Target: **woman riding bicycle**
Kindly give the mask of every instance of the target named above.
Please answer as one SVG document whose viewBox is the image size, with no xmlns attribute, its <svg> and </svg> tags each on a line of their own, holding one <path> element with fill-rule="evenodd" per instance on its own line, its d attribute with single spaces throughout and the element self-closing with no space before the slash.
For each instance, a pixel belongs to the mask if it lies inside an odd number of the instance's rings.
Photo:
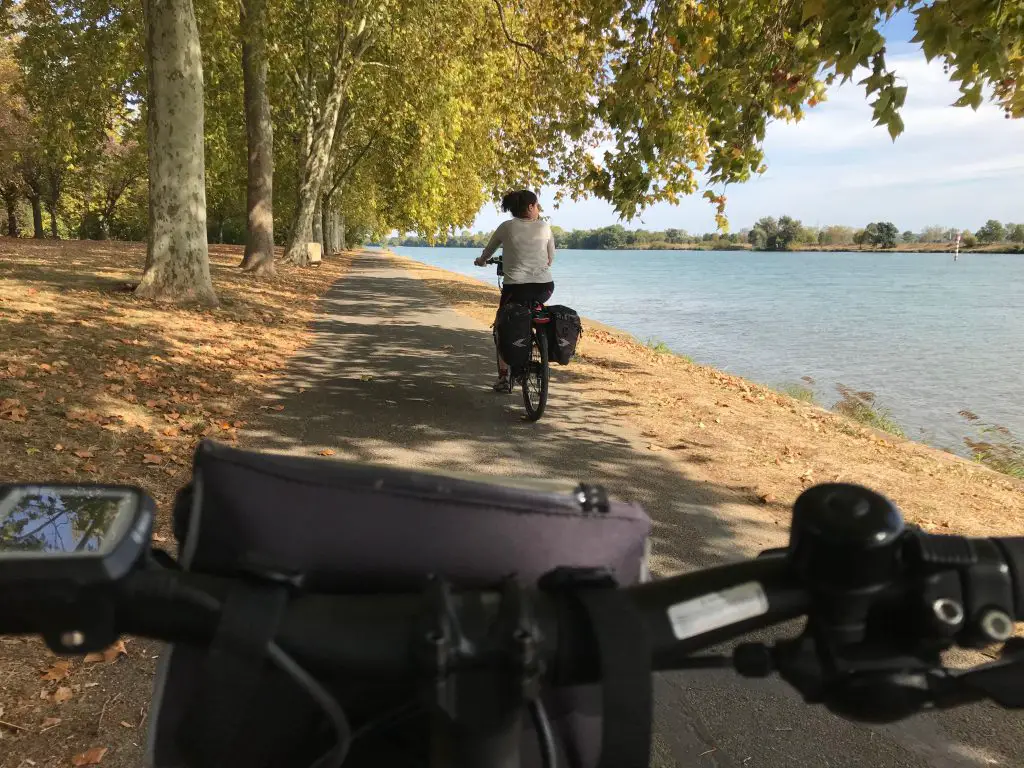
<svg viewBox="0 0 1024 768">
<path fill-rule="evenodd" d="M 541 210 L 536 193 L 528 190 L 520 190 L 505 195 L 502 200 L 502 210 L 512 214 L 513 218 L 501 223 L 494 232 L 479 258 L 474 263 L 478 266 L 485 266 L 490 257 L 501 247 L 504 279 L 499 308 L 509 302 L 523 303 L 538 302 L 543 304 L 549 300 L 555 287 L 550 269 L 553 262 L 555 247 L 550 225 L 539 218 Z M 498 352 L 498 381 L 493 385 L 494 391 L 511 391 L 508 368 Z"/>
</svg>

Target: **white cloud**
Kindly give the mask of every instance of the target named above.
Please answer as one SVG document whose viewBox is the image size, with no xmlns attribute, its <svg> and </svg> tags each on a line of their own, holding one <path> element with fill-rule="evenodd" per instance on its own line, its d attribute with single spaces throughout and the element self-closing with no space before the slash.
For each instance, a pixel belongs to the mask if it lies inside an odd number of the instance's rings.
<svg viewBox="0 0 1024 768">
<path fill-rule="evenodd" d="M 938 61 L 927 63 L 918 51 L 890 56 L 890 63 L 909 88 L 902 114 L 906 131 L 893 143 L 884 127 L 873 126 L 871 108 L 856 80 L 830 89 L 828 100 L 810 111 L 801 122 L 771 124 L 764 141 L 769 172 L 753 181 L 727 189 L 729 218 L 737 230 L 762 216 L 790 214 L 810 224 L 842 223 L 860 226 L 871 220 L 891 220 L 902 228 L 919 229 L 935 222 L 976 229 L 989 218 L 1024 221 L 1024 120 L 1006 120 L 998 107 L 986 102 L 977 111 L 949 106 L 960 96 Z M 695 196 L 677 206 L 657 205 L 631 225 L 652 228 L 681 227 L 695 232 L 714 229 L 713 212 L 706 202 Z M 567 228 L 591 228 L 615 222 L 612 208 L 598 201 L 584 201 L 550 211 L 554 222 Z M 487 208 L 478 219 L 479 228 L 490 228 L 501 218 Z"/>
</svg>

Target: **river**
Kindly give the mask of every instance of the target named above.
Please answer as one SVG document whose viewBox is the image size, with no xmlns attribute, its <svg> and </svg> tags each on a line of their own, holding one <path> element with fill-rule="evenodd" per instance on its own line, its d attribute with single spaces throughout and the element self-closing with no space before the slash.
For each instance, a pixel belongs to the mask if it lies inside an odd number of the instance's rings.
<svg viewBox="0 0 1024 768">
<path fill-rule="evenodd" d="M 909 437 L 964 454 L 963 439 L 978 432 L 959 413 L 963 408 L 1024 438 L 1024 254 L 962 254 L 956 263 L 950 254 L 697 251 L 559 251 L 553 267 L 556 289 L 552 302 L 571 306 L 583 315 L 624 330 L 643 340 L 654 339 L 695 360 L 771 386 L 799 384 L 812 388 L 819 403 L 830 406 L 838 399 L 836 384 L 874 392 L 879 406 L 888 409 Z M 478 250 L 397 247 L 396 252 L 442 268 L 494 282 L 494 272 L 472 266 Z"/>
</svg>

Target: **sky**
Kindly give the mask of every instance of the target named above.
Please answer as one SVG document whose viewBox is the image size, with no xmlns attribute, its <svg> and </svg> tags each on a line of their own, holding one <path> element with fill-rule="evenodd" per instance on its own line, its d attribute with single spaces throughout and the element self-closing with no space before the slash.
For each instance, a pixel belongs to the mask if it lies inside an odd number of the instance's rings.
<svg viewBox="0 0 1024 768">
<path fill-rule="evenodd" d="M 903 111 L 905 132 L 893 143 L 884 127 L 874 127 L 871 108 L 857 79 L 829 90 L 828 100 L 810 110 L 800 123 L 772 123 L 767 130 L 764 145 L 768 170 L 764 175 L 726 189 L 731 230 L 736 231 L 764 216 L 790 215 L 813 227 L 834 224 L 862 226 L 871 221 L 890 220 L 902 230 L 919 230 L 933 224 L 975 230 L 989 219 L 1024 222 L 1024 120 L 1006 120 L 1000 107 L 987 102 L 977 111 L 949 106 L 960 96 L 956 86 L 946 78 L 941 61 L 926 62 L 918 46 L 907 42 L 913 34 L 911 16 L 901 13 L 882 28 L 888 39 L 888 62 L 909 88 Z M 715 230 L 713 209 L 698 193 L 677 206 L 658 204 L 624 226 L 657 230 L 678 228 L 697 233 Z M 601 201 L 565 202 L 555 209 L 552 190 L 541 190 L 541 202 L 551 223 L 567 229 L 592 229 L 618 222 L 612 207 Z M 491 230 L 506 216 L 490 203 L 478 215 L 473 230 Z"/>
</svg>

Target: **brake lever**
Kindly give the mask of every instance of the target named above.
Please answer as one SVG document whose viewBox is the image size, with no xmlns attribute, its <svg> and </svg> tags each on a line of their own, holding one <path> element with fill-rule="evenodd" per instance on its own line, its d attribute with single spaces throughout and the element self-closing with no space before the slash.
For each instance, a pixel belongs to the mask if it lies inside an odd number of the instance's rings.
<svg viewBox="0 0 1024 768">
<path fill-rule="evenodd" d="M 1001 659 L 965 670 L 953 670 L 941 666 L 936 658 L 926 658 L 912 655 L 851 658 L 822 651 L 813 636 L 805 634 L 794 639 L 782 641 L 773 647 L 758 643 L 740 644 L 733 653 L 733 666 L 740 675 L 748 677 L 766 677 L 775 672 L 796 689 L 807 703 L 821 704 L 845 718 L 867 723 L 886 723 L 898 721 L 922 711 L 951 708 L 983 700 L 990 700 L 1005 708 L 1024 709 L 1024 639 L 1013 638 L 1005 642 Z"/>
<path fill-rule="evenodd" d="M 988 699 L 1005 708 L 1019 709 L 1024 708 L 1024 638 L 1011 638 L 1004 643 L 1001 657 L 991 662 L 963 670 L 949 671 L 949 681 L 952 706 L 972 700 Z M 937 702 L 940 706 L 945 702 Z"/>
</svg>

